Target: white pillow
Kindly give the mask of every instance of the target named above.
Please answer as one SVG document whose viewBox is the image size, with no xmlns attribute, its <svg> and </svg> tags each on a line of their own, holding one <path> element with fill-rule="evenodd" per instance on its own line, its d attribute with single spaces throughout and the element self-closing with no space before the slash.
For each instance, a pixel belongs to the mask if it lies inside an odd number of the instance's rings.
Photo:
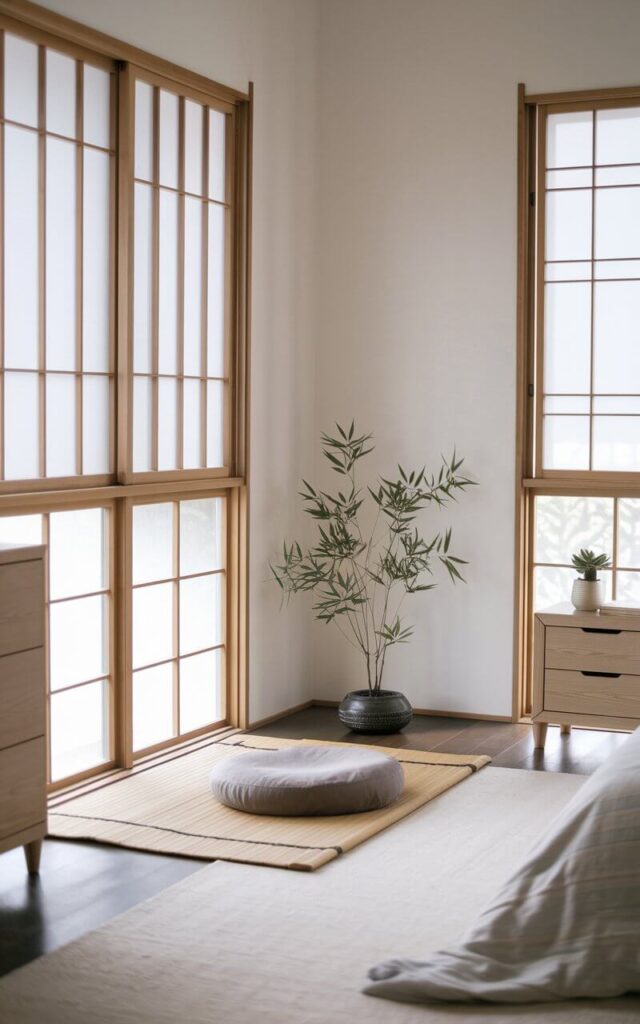
<svg viewBox="0 0 640 1024">
<path fill-rule="evenodd" d="M 585 997 L 613 997 L 640 990 L 640 728 L 579 790 L 457 947 L 434 954 L 426 961 L 394 959 L 370 969 L 370 983 L 363 989 L 367 994 L 407 1002 L 441 1000 L 461 1002 L 479 1000 L 506 1003 L 544 1002 Z"/>
</svg>

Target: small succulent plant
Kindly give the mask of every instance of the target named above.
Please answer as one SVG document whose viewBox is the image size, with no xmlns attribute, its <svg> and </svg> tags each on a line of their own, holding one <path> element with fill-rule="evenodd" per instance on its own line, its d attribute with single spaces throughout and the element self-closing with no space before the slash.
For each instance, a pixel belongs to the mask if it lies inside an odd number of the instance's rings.
<svg viewBox="0 0 640 1024">
<path fill-rule="evenodd" d="M 598 570 L 609 568 L 611 564 L 608 554 L 603 554 L 597 555 L 591 550 L 582 549 L 572 556 L 572 563 L 574 567 L 581 575 L 585 581 L 596 581 L 598 578 Z"/>
</svg>

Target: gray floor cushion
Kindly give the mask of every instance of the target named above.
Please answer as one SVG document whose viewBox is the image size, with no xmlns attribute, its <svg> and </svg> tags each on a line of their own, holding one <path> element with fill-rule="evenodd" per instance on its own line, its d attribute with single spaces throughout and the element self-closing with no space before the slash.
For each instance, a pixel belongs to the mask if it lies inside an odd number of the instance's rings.
<svg viewBox="0 0 640 1024">
<path fill-rule="evenodd" d="M 401 765 L 392 757 L 368 750 L 307 745 L 274 751 L 253 751 L 229 758 L 215 766 L 210 776 L 211 788 L 216 798 L 226 805 L 248 813 L 281 816 L 335 815 L 370 811 L 386 806 L 398 798 L 403 789 L 404 777 Z"/>
</svg>

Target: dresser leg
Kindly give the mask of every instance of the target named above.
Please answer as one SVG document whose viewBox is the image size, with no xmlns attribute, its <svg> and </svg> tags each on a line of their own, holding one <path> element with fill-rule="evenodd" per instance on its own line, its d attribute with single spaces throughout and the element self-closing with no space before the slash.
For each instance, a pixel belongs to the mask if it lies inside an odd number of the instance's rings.
<svg viewBox="0 0 640 1024">
<path fill-rule="evenodd" d="M 560 729 L 560 734 L 563 735 L 570 735 L 571 731 L 571 725 L 569 724 L 561 724 Z"/>
<path fill-rule="evenodd" d="M 42 846 L 42 840 L 36 840 L 24 845 L 24 850 L 28 871 L 30 875 L 38 874 L 39 870 Z"/>
<path fill-rule="evenodd" d="M 532 725 L 534 744 L 534 748 L 544 748 L 548 726 L 547 723 L 537 722 L 533 722 Z"/>
</svg>

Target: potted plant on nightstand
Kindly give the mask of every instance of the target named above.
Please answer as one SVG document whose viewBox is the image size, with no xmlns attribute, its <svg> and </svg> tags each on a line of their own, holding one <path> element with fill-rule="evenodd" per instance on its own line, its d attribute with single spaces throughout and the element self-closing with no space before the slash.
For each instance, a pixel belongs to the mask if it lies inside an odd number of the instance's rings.
<svg viewBox="0 0 640 1024">
<path fill-rule="evenodd" d="M 415 524 L 418 515 L 428 507 L 442 508 L 474 482 L 461 474 L 462 458 L 443 459 L 438 474 L 428 476 L 424 468 L 407 472 L 399 465 L 396 479 L 378 478 L 375 486 L 362 489 L 356 481 L 356 467 L 373 449 L 370 434 L 357 435 L 353 422 L 347 430 L 338 425 L 336 437 L 322 434 L 323 455 L 335 473 L 344 478 L 344 489 L 332 495 L 303 481 L 304 489 L 300 493 L 306 513 L 318 524 L 315 543 L 304 551 L 298 542 L 284 543 L 282 564 L 270 566 L 274 578 L 286 596 L 311 590 L 316 598 L 313 608 L 318 619 L 327 624 L 334 622 L 349 642 L 362 653 L 368 688 L 348 693 L 339 708 L 342 723 L 356 732 L 387 733 L 402 729 L 412 718 L 411 704 L 401 692 L 381 688 L 388 648 L 408 641 L 413 631 L 400 617 L 400 608 L 406 596 L 433 589 L 437 585 L 431 578 L 436 565 L 444 569 L 453 582 L 464 580 L 458 567 L 466 562 L 450 553 L 451 530 L 438 531 L 425 540 Z M 373 514 L 369 530 L 361 523 L 365 503 L 371 505 Z"/>
<path fill-rule="evenodd" d="M 590 550 L 582 549 L 572 556 L 572 564 L 581 575 L 573 583 L 571 598 L 572 603 L 578 611 L 597 611 L 604 602 L 604 591 L 602 583 L 598 576 L 598 570 L 609 568 L 611 564 L 608 555 L 604 554 L 596 555 Z"/>
</svg>

